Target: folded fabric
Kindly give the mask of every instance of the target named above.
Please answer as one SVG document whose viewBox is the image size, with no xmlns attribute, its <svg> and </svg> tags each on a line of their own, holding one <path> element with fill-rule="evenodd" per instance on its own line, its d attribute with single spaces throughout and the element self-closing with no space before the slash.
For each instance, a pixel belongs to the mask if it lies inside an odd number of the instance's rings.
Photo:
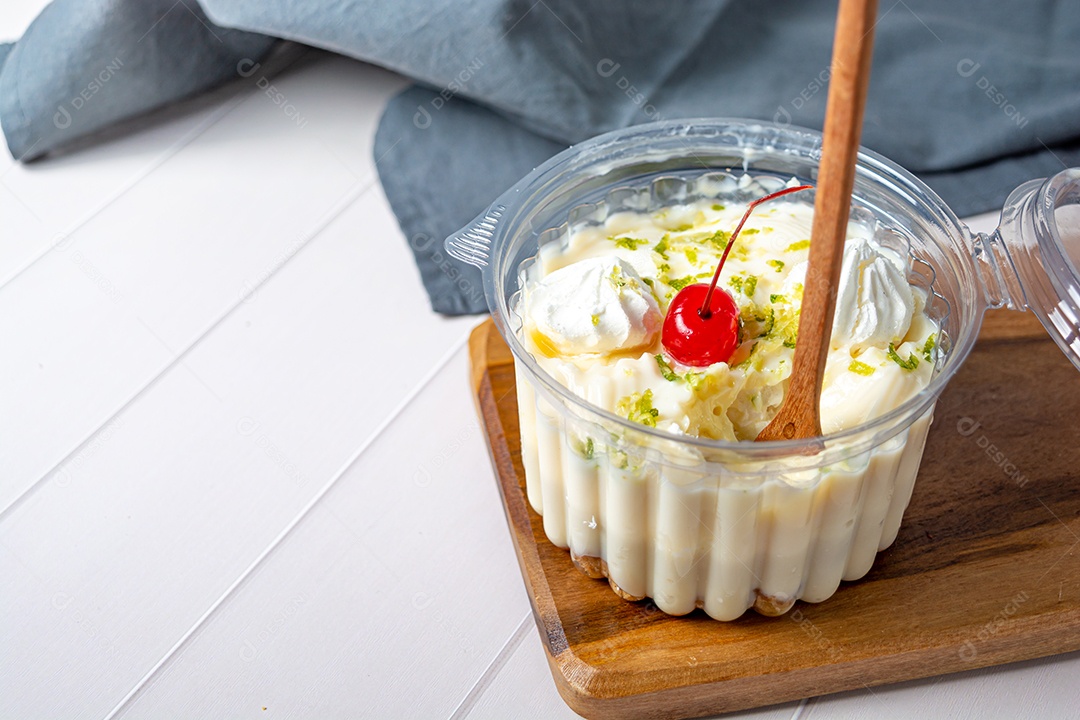
<svg viewBox="0 0 1080 720">
<path fill-rule="evenodd" d="M 238 62 L 267 51 L 272 37 L 290 39 L 342 53 L 401 72 L 428 86 L 408 90 L 388 104 L 376 138 L 375 155 L 386 193 L 413 250 L 434 308 L 447 314 L 485 310 L 476 273 L 447 259 L 440 242 L 532 167 L 569 144 L 610 129 L 663 118 L 710 116 L 750 117 L 819 129 L 823 122 L 836 0 L 783 0 L 767 4 L 690 0 L 676 5 L 632 0 L 616 4 L 600 0 L 261 0 L 201 0 L 206 17 L 192 1 L 59 0 L 42 14 L 0 68 L 0 118 L 14 155 L 31 157 L 59 146 L 71 138 L 235 76 Z M 903 0 L 881 6 L 863 142 L 926 179 L 961 215 L 996 209 L 1015 185 L 1080 161 L 1080 4 L 1043 0 L 959 1 Z M 101 75 L 115 59 L 123 62 L 107 80 Z"/>
<path fill-rule="evenodd" d="M 238 76 L 238 64 L 259 61 L 275 43 L 275 39 L 213 25 L 196 3 L 182 0 L 55 0 L 37 17 L 20 40 L 0 60 L 0 121 L 12 156 L 29 161 L 121 121 L 213 87 Z"/>
<path fill-rule="evenodd" d="M 443 248 L 443 240 L 482 211 L 504 190 L 566 145 L 545 139 L 476 104 L 456 99 L 447 100 L 430 122 L 421 116 L 418 124 L 414 123 L 418 108 L 432 107 L 431 102 L 440 97 L 437 93 L 414 86 L 393 99 L 385 111 L 375 139 L 375 152 L 382 185 L 414 255 L 434 310 L 447 314 L 479 313 L 487 310 L 478 270 L 449 258 Z"/>
<path fill-rule="evenodd" d="M 477 58 L 497 57 L 474 70 L 445 77 L 441 90 L 410 89 L 392 101 L 383 116 L 374 151 L 386 192 L 407 237 L 446 237 L 476 216 L 515 179 L 567 145 L 606 129 L 664 118 L 710 116 L 753 117 L 818 129 L 823 125 L 835 2 L 813 0 L 760 6 L 728 5 L 694 15 L 706 32 L 690 36 L 670 35 L 643 57 L 634 52 L 636 36 L 602 36 L 605 26 L 590 23 L 588 4 L 560 15 L 566 26 L 554 34 L 529 32 L 536 6 L 506 35 L 506 53 L 478 53 Z M 1080 26 L 1080 6 L 1050 2 L 941 5 L 911 1 L 884 7 L 876 31 L 876 50 L 862 143 L 916 172 L 962 216 L 997 209 L 1018 183 L 1080 164 Z M 434 309 L 446 313 L 485 311 L 475 273 L 447 261 L 441 245 L 411 243 Z M 559 46 L 575 54 L 583 44 L 590 47 L 591 77 L 583 79 L 541 68 L 518 58 L 554 57 Z M 552 95 L 551 84 L 567 97 L 571 87 L 589 88 L 578 100 L 591 110 L 583 115 L 579 106 L 536 108 L 527 98 Z M 512 86 L 517 102 L 488 103 L 494 84 Z M 660 76 L 648 73 L 656 56 L 679 60 Z M 460 96 L 481 97 L 495 112 L 474 108 Z M 543 3 L 543 21 L 565 8 Z M 575 70 L 590 70 L 577 55 Z M 653 39 L 666 28 L 659 26 L 646 34 Z"/>
<path fill-rule="evenodd" d="M 493 112 L 457 98 L 442 102 L 437 91 L 415 87 L 405 90 L 388 104 L 377 132 L 374 152 L 384 189 L 413 252 L 432 305 L 437 312 L 454 315 L 487 312 L 478 270 L 447 258 L 441 241 L 473 219 L 508 187 L 568 144 L 550 141 Z M 1052 175 L 1065 167 L 1080 166 L 1080 141 L 1066 146 L 998 158 L 981 164 L 953 170 L 918 173 L 961 217 L 1000 208 L 1011 191 L 1024 180 Z M 433 103 L 440 107 L 429 123 L 417 109 L 434 107 Z"/>
</svg>

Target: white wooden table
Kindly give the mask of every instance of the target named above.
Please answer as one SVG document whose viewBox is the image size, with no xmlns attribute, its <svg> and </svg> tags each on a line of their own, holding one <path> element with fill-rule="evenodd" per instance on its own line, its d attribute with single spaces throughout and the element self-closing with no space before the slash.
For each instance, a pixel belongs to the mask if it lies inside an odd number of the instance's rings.
<svg viewBox="0 0 1080 720">
<path fill-rule="evenodd" d="M 447 319 L 431 313 L 408 249 L 377 182 L 371 151 L 375 124 L 387 99 L 407 83 L 403 78 L 346 59 L 325 57 L 296 66 L 275 83 L 308 121 L 300 127 L 254 86 L 232 86 L 208 103 L 114 141 L 29 167 L 0 157 L 0 717 L 7 718 L 440 718 L 575 717 L 555 692 L 525 595 L 468 388 L 465 342 L 476 318 Z M 1073 655 L 790 704 L 745 714 L 758 718 L 1080 717 L 1080 655 Z M 16 38 L 44 2 L 28 0 L 0 6 L 0 37 Z"/>
</svg>

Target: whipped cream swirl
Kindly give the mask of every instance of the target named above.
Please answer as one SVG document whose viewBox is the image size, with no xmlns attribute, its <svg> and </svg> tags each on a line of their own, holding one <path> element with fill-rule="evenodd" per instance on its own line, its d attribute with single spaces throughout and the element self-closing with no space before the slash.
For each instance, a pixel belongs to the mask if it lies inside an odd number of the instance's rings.
<svg viewBox="0 0 1080 720">
<path fill-rule="evenodd" d="M 648 346 L 655 341 L 663 321 L 656 299 L 631 265 L 614 255 L 578 261 L 551 273 L 530 288 L 525 299 L 527 316 L 537 347 L 551 355 L 609 354 Z"/>
<path fill-rule="evenodd" d="M 856 355 L 870 346 L 887 347 L 889 343 L 900 343 L 910 328 L 915 310 L 915 301 L 912 289 L 906 277 L 906 263 L 896 252 L 863 237 L 849 238 L 845 247 L 841 273 L 839 281 L 831 340 L 832 348 L 848 347 Z M 804 283 L 807 264 L 804 262 L 793 268 L 787 284 Z"/>
</svg>

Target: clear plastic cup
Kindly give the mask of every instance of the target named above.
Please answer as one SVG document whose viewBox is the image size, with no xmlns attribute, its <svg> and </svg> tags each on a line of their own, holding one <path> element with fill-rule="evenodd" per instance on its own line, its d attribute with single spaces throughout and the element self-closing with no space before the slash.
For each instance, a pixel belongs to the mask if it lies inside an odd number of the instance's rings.
<svg viewBox="0 0 1080 720">
<path fill-rule="evenodd" d="M 522 344 L 516 303 L 539 247 L 564 241 L 571 226 L 602 222 L 610 213 L 628 209 L 651 211 L 712 196 L 720 187 L 728 199 L 749 200 L 792 178 L 815 182 L 822 139 L 818 132 L 751 121 L 712 119 L 653 123 L 603 135 L 560 153 L 511 188 L 471 224 L 446 240 L 452 256 L 483 268 L 485 293 L 497 327 L 513 353 L 528 500 L 553 544 L 568 549 L 574 564 L 589 577 L 606 577 L 617 594 L 630 600 L 651 597 L 662 611 L 679 616 L 700 607 L 713 618 L 732 621 L 751 607 L 765 615 L 783 615 L 798 599 L 817 603 L 833 595 L 842 580 L 855 580 L 868 573 L 878 552 L 893 544 L 913 489 L 936 400 L 972 348 L 987 307 L 1031 308 L 1080 369 L 1078 256 L 1077 235 L 1058 227 L 1060 208 L 1080 204 L 1080 170 L 1068 170 L 1048 180 L 1025 183 L 1008 199 L 999 229 L 992 235 L 973 235 L 929 188 L 897 165 L 869 151 L 860 152 L 851 214 L 874 229 L 878 241 L 905 249 L 910 258 L 909 281 L 928 291 L 927 313 L 940 327 L 933 377 L 928 386 L 891 411 L 860 426 L 811 441 L 729 442 L 681 436 L 633 423 L 582 400 L 544 372 Z M 735 180 L 748 173 L 755 185 L 739 187 Z"/>
</svg>

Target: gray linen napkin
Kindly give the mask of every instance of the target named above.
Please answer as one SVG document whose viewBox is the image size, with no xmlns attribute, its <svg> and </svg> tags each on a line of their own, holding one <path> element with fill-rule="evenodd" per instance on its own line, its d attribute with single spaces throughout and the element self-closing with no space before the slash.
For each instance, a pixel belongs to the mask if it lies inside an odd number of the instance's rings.
<svg viewBox="0 0 1080 720">
<path fill-rule="evenodd" d="M 260 59 L 276 41 L 271 38 L 212 25 L 198 4 L 176 0 L 56 0 L 44 9 L 6 56 L 0 68 L 0 121 L 13 157 L 28 161 L 121 121 L 213 87 L 237 76 L 237 66 L 244 58 Z"/>
<path fill-rule="evenodd" d="M 750 117 L 820 129 L 824 111 L 836 0 L 778 0 L 770 3 L 694 0 L 678 3 L 588 0 L 200 0 L 55 0 L 0 63 L 0 120 L 14 156 L 30 160 L 111 124 L 237 77 L 239 63 L 258 61 L 280 37 L 370 61 L 413 77 L 427 88 L 411 88 L 390 102 L 381 121 L 374 150 L 383 186 L 416 258 L 435 310 L 447 313 L 484 311 L 476 273 L 447 259 L 440 243 L 532 167 L 567 145 L 604 131 L 650 120 L 702 116 Z M 1080 163 L 1080 4 L 1045 0 L 954 1 L 900 0 L 882 3 L 863 142 L 923 177 L 962 215 L 996 209 L 1015 184 Z"/>
</svg>

